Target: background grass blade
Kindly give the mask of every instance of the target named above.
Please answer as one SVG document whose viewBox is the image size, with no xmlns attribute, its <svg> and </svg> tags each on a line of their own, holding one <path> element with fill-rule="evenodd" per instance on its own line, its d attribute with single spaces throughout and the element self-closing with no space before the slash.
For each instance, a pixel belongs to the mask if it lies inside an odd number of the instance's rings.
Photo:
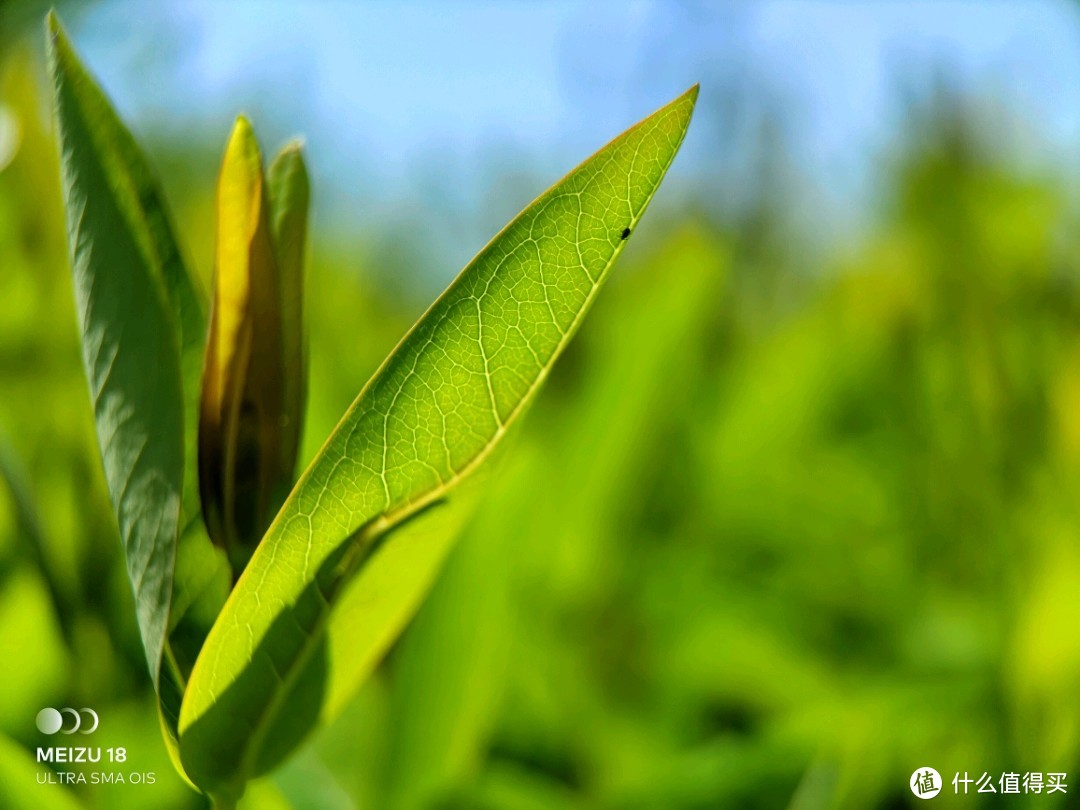
<svg viewBox="0 0 1080 810">
<path fill-rule="evenodd" d="M 108 485 L 123 543 L 148 665 L 156 686 L 168 624 L 178 532 L 199 512 L 192 450 L 185 450 L 184 436 L 193 432 L 205 314 L 201 295 L 183 264 L 156 179 L 130 133 L 119 120 L 102 91 L 84 69 L 53 14 L 47 23 L 50 70 L 54 87 L 69 238 L 85 365 L 94 405 L 96 427 Z"/>
<path fill-rule="evenodd" d="M 324 700 L 353 679 L 348 666 L 329 667 L 325 647 L 331 606 L 344 592 L 349 578 L 397 541 L 377 542 L 388 531 L 434 504 L 435 516 L 450 491 L 487 456 L 530 400 L 577 327 L 660 183 L 685 135 L 697 94 L 695 87 L 610 143 L 542 195 L 486 246 L 415 326 L 369 382 L 287 500 L 233 592 L 196 663 L 181 713 L 181 755 L 189 774 L 203 788 L 226 796 L 240 793 L 246 780 L 273 767 L 324 714 Z"/>
<path fill-rule="evenodd" d="M 80 810 L 83 806 L 69 791 L 56 782 L 37 783 L 42 767 L 22 746 L 0 733 L 0 806 L 13 810 L 35 810 L 46 807 L 56 810 Z"/>
</svg>

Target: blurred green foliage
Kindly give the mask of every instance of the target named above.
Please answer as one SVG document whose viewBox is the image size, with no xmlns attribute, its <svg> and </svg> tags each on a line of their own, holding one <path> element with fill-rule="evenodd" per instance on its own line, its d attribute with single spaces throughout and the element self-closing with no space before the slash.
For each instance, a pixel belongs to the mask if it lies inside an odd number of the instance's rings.
<svg viewBox="0 0 1080 810">
<path fill-rule="evenodd" d="M 915 767 L 931 765 L 945 775 L 1059 770 L 1080 781 L 1080 302 L 1075 216 L 1059 180 L 1020 170 L 947 98 L 914 118 L 910 138 L 880 180 L 884 205 L 873 231 L 831 249 L 824 267 L 808 274 L 774 200 L 735 230 L 684 205 L 682 216 L 647 223 L 491 480 L 491 492 L 415 622 L 344 716 L 245 801 L 248 807 L 530 810 L 534 808 L 855 808 L 915 805 L 906 783 Z M 17 807 L 151 808 L 204 806 L 173 772 L 162 744 L 96 448 L 79 350 L 61 216 L 57 160 L 37 61 L 10 49 L 0 61 L 0 334 L 0 764 L 0 804 Z M 311 391 L 304 457 L 309 460 L 373 369 L 424 306 L 382 282 L 411 268 L 376 268 L 353 248 L 316 234 L 307 303 L 311 335 Z M 94 706 L 103 718 L 96 745 L 126 745 L 138 770 L 156 772 L 157 785 L 81 787 L 60 799 L 25 781 L 34 771 L 35 714 L 42 706 Z M 208 271 L 211 188 L 170 192 L 197 266 Z M 1065 806 L 1059 794 L 1019 798 L 1023 807 Z M 970 795 L 963 806 L 995 806 L 995 797 Z"/>
</svg>

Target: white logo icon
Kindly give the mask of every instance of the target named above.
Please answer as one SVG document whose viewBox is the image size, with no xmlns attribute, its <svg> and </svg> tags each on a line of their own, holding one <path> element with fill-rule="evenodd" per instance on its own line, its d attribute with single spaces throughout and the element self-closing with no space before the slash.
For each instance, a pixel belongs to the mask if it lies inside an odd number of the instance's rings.
<svg viewBox="0 0 1080 810">
<path fill-rule="evenodd" d="M 935 769 L 928 767 L 920 767 L 911 776 L 909 783 L 910 788 L 913 794 L 920 799 L 930 799 L 938 795 L 943 786 L 941 776 Z"/>
<path fill-rule="evenodd" d="M 78 732 L 85 735 L 92 734 L 99 726 L 99 717 L 94 710 L 85 707 L 78 710 L 71 708 L 65 708 L 58 710 L 51 708 L 44 708 L 36 715 L 36 725 L 40 732 L 47 735 L 53 735 L 57 733 L 72 734 Z"/>
</svg>

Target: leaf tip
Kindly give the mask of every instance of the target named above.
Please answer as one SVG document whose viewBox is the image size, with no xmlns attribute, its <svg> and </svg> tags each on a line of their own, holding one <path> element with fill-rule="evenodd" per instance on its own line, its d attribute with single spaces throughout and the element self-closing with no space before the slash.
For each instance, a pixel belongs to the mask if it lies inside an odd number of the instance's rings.
<svg viewBox="0 0 1080 810">
<path fill-rule="evenodd" d="M 255 141 L 255 137 L 253 127 L 247 116 L 241 114 L 236 117 L 230 136 L 230 142 L 247 144 Z"/>
<path fill-rule="evenodd" d="M 306 209 L 310 188 L 310 180 L 304 156 L 305 143 L 302 138 L 294 138 L 284 145 L 275 157 L 270 166 L 268 174 L 272 197 L 275 201 L 275 207 L 281 207 L 282 212 L 294 207 L 299 202 L 300 207 Z"/>
<path fill-rule="evenodd" d="M 306 143 L 302 137 L 295 137 L 286 143 L 279 151 L 272 162 L 270 172 L 287 170 L 307 174 L 306 165 L 304 154 Z"/>
<path fill-rule="evenodd" d="M 55 73 L 57 69 L 59 59 L 63 52 L 70 51 L 70 45 L 62 24 L 55 9 L 51 8 L 46 15 L 46 48 L 50 70 Z"/>
<path fill-rule="evenodd" d="M 306 139 L 302 136 L 295 136 L 285 143 L 279 152 L 277 157 L 282 158 L 295 155 L 300 157 L 306 147 Z"/>
<path fill-rule="evenodd" d="M 222 177 L 232 174 L 232 167 L 238 167 L 248 184 L 254 184 L 261 187 L 262 165 L 262 156 L 258 141 L 251 123 L 247 117 L 241 114 L 236 119 L 226 146 L 225 160 L 222 170 Z"/>
<path fill-rule="evenodd" d="M 676 111 L 682 132 L 680 139 L 684 137 L 696 108 L 696 103 L 699 95 L 700 87 L 700 83 L 695 83 L 669 104 L 666 109 Z"/>
</svg>

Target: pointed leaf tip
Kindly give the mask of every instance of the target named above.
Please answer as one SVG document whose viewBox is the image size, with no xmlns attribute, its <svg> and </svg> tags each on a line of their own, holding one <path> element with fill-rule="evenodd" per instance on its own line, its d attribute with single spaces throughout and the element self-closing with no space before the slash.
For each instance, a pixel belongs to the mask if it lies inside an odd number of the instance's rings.
<svg viewBox="0 0 1080 810">
<path fill-rule="evenodd" d="M 239 137 L 254 138 L 253 128 L 249 119 L 245 115 L 241 114 L 236 117 L 231 135 L 232 138 Z"/>
<path fill-rule="evenodd" d="M 295 136 L 286 142 L 279 151 L 278 157 L 282 157 L 286 155 L 298 154 L 302 154 L 306 147 L 306 139 L 302 136 Z"/>
<path fill-rule="evenodd" d="M 251 170 L 255 164 L 261 168 L 262 155 L 259 143 L 250 122 L 245 116 L 241 115 L 236 118 L 226 146 L 226 165 L 232 160 L 241 159 L 246 166 Z"/>
<path fill-rule="evenodd" d="M 66 63 L 70 63 L 72 59 L 71 54 L 72 48 L 62 24 L 55 10 L 50 10 L 46 17 L 46 51 L 49 68 L 54 82 L 58 79 L 58 69 L 61 59 Z M 66 65 L 64 69 L 69 69 Z"/>
</svg>

